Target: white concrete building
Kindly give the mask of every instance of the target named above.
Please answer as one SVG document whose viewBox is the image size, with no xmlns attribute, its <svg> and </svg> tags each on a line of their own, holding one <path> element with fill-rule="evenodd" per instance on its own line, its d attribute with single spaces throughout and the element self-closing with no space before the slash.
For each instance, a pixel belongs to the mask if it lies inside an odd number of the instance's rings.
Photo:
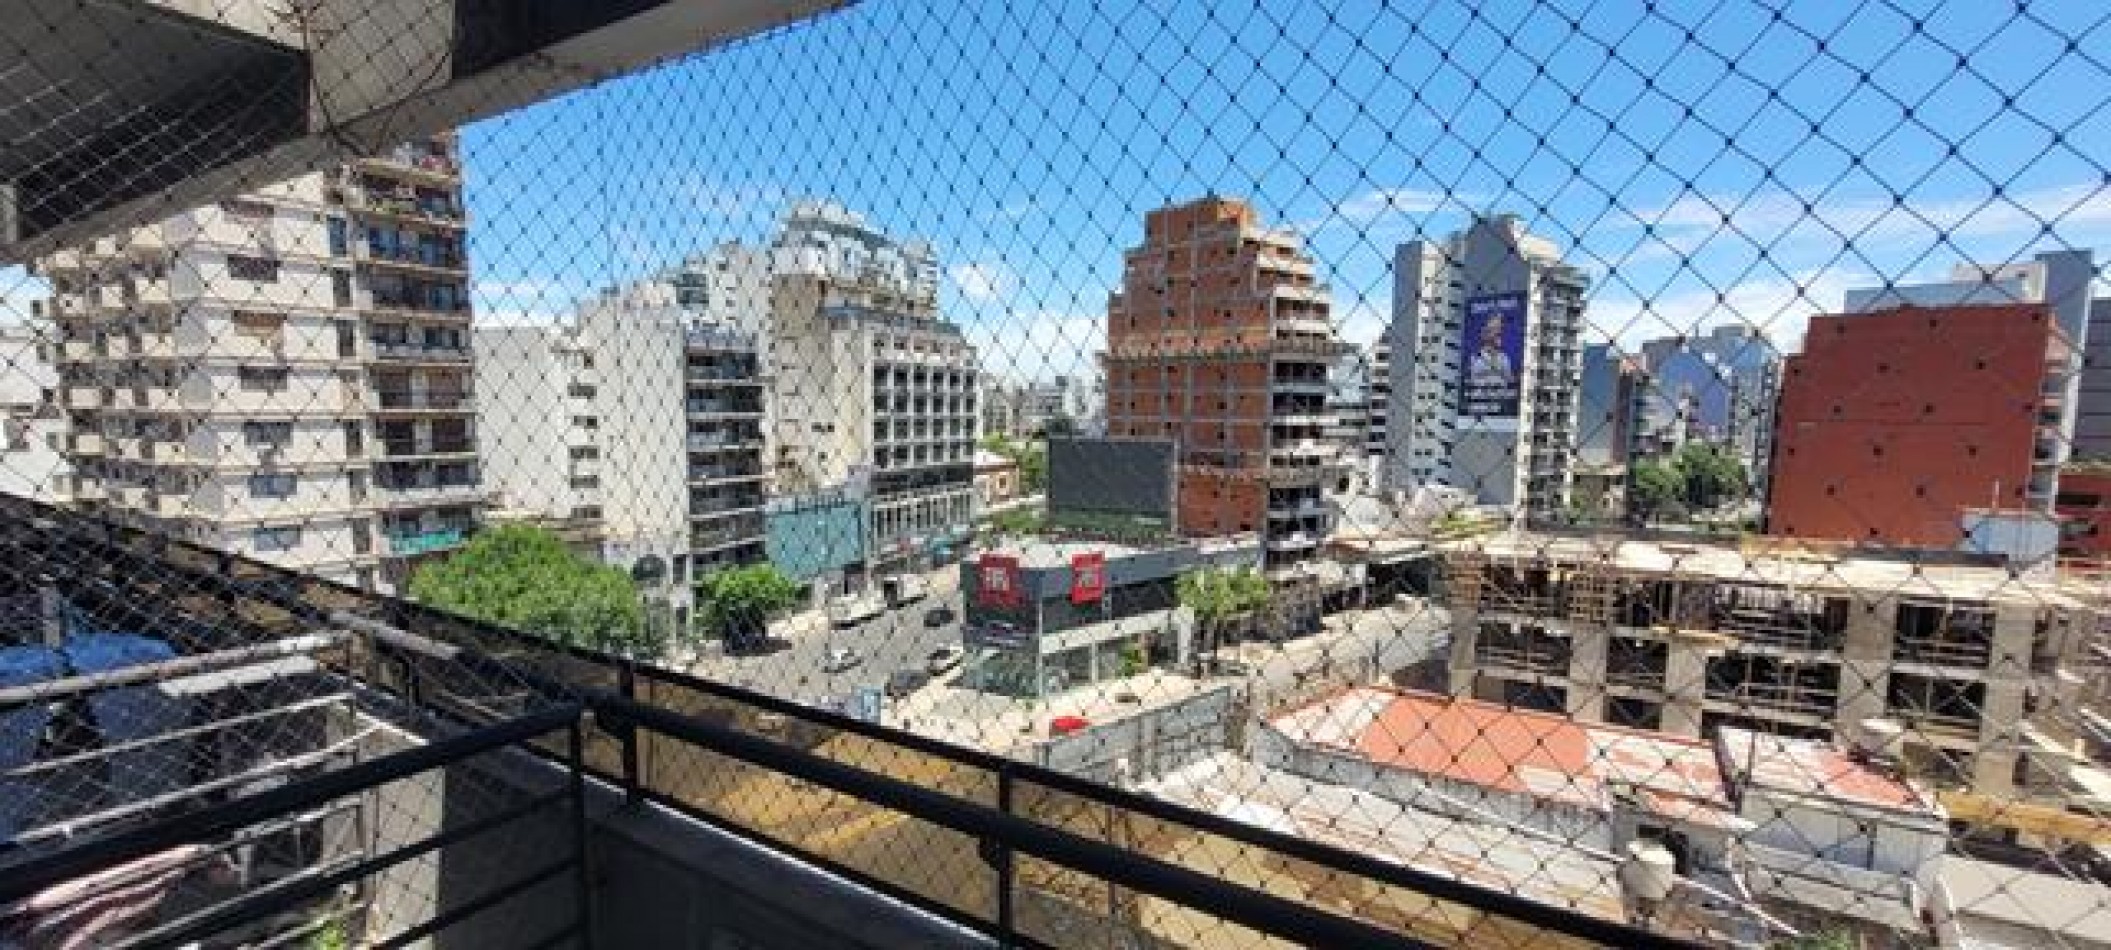
<svg viewBox="0 0 2111 950">
<path fill-rule="evenodd" d="M 64 420 L 58 409 L 57 370 L 49 358 L 51 347 L 31 326 L 0 326 L 0 367 L 6 374 L 0 381 L 0 444 L 0 492 L 52 503 L 69 500 L 70 468 L 61 449 L 68 440 Z M 42 303 L 32 303 L 40 311 Z"/>
<path fill-rule="evenodd" d="M 1398 247 L 1395 257 L 1394 314 L 1383 340 L 1390 354 L 1385 486 L 1403 492 L 1433 481 L 1466 489 L 1485 504 L 1514 508 L 1531 517 L 1562 513 L 1569 496 L 1587 279 L 1581 270 L 1563 261 L 1553 242 L 1529 233 L 1514 215 L 1486 216 L 1444 242 L 1419 241 Z"/>
<path fill-rule="evenodd" d="M 217 546 L 378 590 L 400 588 L 417 560 L 459 544 L 476 523 L 482 504 L 470 391 L 469 308 L 460 171 L 451 137 L 401 147 L 391 154 L 275 185 L 39 260 L 54 290 L 45 307 L 69 432 L 64 448 L 77 502 Z"/>
<path fill-rule="evenodd" d="M 682 307 L 673 284 L 646 282 L 605 291 L 580 305 L 574 322 L 559 326 L 479 327 L 476 332 L 478 390 L 492 395 L 477 408 L 486 450 L 486 480 L 507 516 L 563 522 L 587 535 L 602 561 L 623 568 L 685 620 L 692 600 L 690 580 L 708 564 L 748 563 L 761 559 L 762 382 L 744 336 L 714 331 Z"/>
<path fill-rule="evenodd" d="M 861 216 L 831 202 L 801 202 L 791 206 L 770 246 L 759 250 L 730 242 L 684 264 L 672 278 L 683 299 L 717 324 L 753 335 L 768 388 L 763 424 L 770 443 L 766 467 L 770 491 L 787 496 L 844 490 L 871 498 L 870 542 L 874 565 L 944 554 L 967 535 L 974 506 L 972 450 L 980 429 L 982 384 L 974 351 L 959 329 L 937 315 L 938 263 L 928 242 L 895 239 L 868 224 Z"/>
</svg>

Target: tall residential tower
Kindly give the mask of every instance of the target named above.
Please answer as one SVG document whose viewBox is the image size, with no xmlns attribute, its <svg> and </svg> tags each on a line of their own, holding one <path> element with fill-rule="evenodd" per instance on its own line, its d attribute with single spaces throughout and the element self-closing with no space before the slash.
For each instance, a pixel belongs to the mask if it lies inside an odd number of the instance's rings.
<svg viewBox="0 0 2111 950">
<path fill-rule="evenodd" d="M 1564 511 L 1569 498 L 1587 278 L 1581 270 L 1563 261 L 1554 243 L 1529 233 L 1514 215 L 1477 218 L 1468 229 L 1442 242 L 1415 241 L 1396 250 L 1393 319 L 1385 337 L 1393 360 L 1385 485 L 1407 492 L 1423 484 L 1440 483 L 1464 489 L 1484 504 L 1511 507 L 1531 517 L 1550 517 Z"/>
</svg>

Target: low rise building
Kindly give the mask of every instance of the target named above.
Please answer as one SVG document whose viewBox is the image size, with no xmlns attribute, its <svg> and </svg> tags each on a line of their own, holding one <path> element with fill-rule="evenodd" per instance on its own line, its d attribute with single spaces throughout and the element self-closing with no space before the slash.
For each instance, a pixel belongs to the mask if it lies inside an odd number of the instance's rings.
<svg viewBox="0 0 2111 950">
<path fill-rule="evenodd" d="M 1267 718 L 1249 736 L 1250 771 L 1302 779 L 1313 797 L 1370 796 L 1391 806 L 1366 805 L 1365 817 L 1384 817 L 1373 838 L 1390 840 L 1392 856 L 1409 864 L 1460 868 L 1462 876 L 1610 918 L 1648 920 L 1656 929 L 1713 942 L 1765 933 L 1866 933 L 1882 945 L 1901 933 L 1928 935 L 1940 916 L 1938 890 L 1948 838 L 1947 816 L 1930 791 L 1895 774 L 1886 764 L 1827 743 L 1724 727 L 1707 739 L 1577 721 L 1564 716 L 1433 694 L 1364 687 L 1348 689 Z M 1552 845 L 1566 851 L 1566 860 L 1547 866 L 1556 878 L 1527 882 L 1514 868 Z M 1654 889 L 1635 863 L 1650 853 L 1669 858 L 1669 887 Z M 1450 854 L 1462 841 L 1475 844 L 1478 860 L 1459 864 Z M 1427 836 L 1430 826 L 1450 822 L 1442 841 Z M 1241 787 L 1265 786 L 1265 775 Z"/>
<path fill-rule="evenodd" d="M 1198 542 L 1191 541 L 1150 548 L 1111 543 L 1035 539 L 989 551 L 961 566 L 961 588 L 966 606 L 964 632 L 967 647 L 976 654 L 962 684 L 991 692 L 1030 697 L 1057 694 L 1076 687 L 1136 673 L 1150 666 L 1184 665 L 1195 651 L 1191 626 L 1177 606 L 1176 579 L 1180 574 L 1205 567 L 1259 568 L 1259 538 L 1252 534 Z"/>
<path fill-rule="evenodd" d="M 993 451 L 977 448 L 973 454 L 974 478 L 978 501 L 983 506 L 997 505 L 1017 498 L 1021 491 L 1019 466 L 1014 459 Z"/>
</svg>

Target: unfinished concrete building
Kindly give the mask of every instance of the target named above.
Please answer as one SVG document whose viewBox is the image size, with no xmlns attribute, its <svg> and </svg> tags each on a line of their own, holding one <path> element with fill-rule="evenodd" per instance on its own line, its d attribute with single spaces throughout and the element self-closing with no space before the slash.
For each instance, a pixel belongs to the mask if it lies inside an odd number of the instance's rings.
<svg viewBox="0 0 2111 950">
<path fill-rule="evenodd" d="M 1882 559 L 1859 554 L 1546 535 L 1483 537 L 1449 550 L 1445 558 L 1452 627 L 1451 692 L 1580 718 L 1707 737 L 1723 726 L 1827 740 L 1897 756 L 1903 768 L 1935 785 L 2005 796 L 2030 791 L 2025 752 L 2068 757 L 2076 747 L 2078 669 L 2098 621 L 2095 608 L 2051 583 L 2016 580 L 2006 568 L 1957 558 Z"/>
</svg>

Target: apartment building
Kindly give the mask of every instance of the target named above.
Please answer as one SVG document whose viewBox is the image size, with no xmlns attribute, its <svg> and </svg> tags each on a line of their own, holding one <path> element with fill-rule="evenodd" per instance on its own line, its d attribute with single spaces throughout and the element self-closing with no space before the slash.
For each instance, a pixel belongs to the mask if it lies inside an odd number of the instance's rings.
<svg viewBox="0 0 2111 950">
<path fill-rule="evenodd" d="M 459 544 L 477 522 L 482 505 L 471 385 L 470 311 L 460 170 L 452 137 L 443 136 L 196 209 L 88 246 L 54 252 L 37 264 L 55 290 L 48 304 L 75 499 L 85 505 L 221 547 L 372 588 L 398 590 L 418 561 Z"/>
<path fill-rule="evenodd" d="M 0 380 L 0 443 L 0 493 L 49 502 L 67 501 L 72 478 L 62 449 L 67 439 L 66 424 L 58 406 L 57 370 L 51 358 L 54 347 L 47 344 L 33 325 L 0 326 L 0 366 L 6 374 Z M 32 317 L 40 316 L 44 305 L 42 301 L 31 301 Z"/>
<path fill-rule="evenodd" d="M 1636 454 L 1649 393 L 1649 376 L 1638 358 L 1620 352 L 1617 347 L 1607 344 L 1595 344 L 1584 348 L 1577 417 L 1576 450 L 1573 465 L 1572 508 L 1595 518 L 1615 517 L 1624 513 L 1628 468 Z"/>
<path fill-rule="evenodd" d="M 767 386 L 757 342 L 751 335 L 701 319 L 692 319 L 683 331 L 682 396 L 687 495 L 687 544 L 694 573 L 700 576 L 720 569 L 765 561 L 766 516 L 765 511 Z"/>
<path fill-rule="evenodd" d="M 1692 337 L 1683 335 L 1644 341 L 1637 354 L 1648 381 L 1637 433 L 1659 451 L 1672 450 L 1689 441 L 1703 441 L 1726 447 L 1753 477 L 1754 489 L 1763 489 L 1773 433 L 1773 415 L 1780 379 L 1782 356 L 1763 332 L 1740 323 L 1729 323 Z"/>
<path fill-rule="evenodd" d="M 1448 546 L 1443 553 L 1452 626 L 1451 693 L 1579 718 L 1705 738 L 1724 726 L 1867 746 L 1894 746 L 1907 771 L 1938 785 L 1998 794 L 2017 793 L 2027 755 L 2063 755 L 2076 717 L 2079 678 L 2098 620 L 2096 608 L 2054 585 L 2016 579 L 2004 565 L 1954 556 L 1891 559 L 1852 552 L 1599 537 L 1515 534 L 1490 536 Z"/>
<path fill-rule="evenodd" d="M 950 558 L 971 530 L 974 501 L 972 452 L 980 424 L 982 384 L 976 352 L 957 326 L 941 319 L 937 307 L 938 264 L 928 242 L 895 239 L 867 223 L 861 215 L 828 201 L 806 201 L 793 204 L 767 249 L 728 244 L 684 265 L 687 298 L 715 323 L 742 331 L 756 341 L 757 366 L 768 381 L 762 425 L 771 447 L 764 464 L 768 490 L 782 497 L 848 494 L 869 499 L 869 560 L 874 568 Z"/>
<path fill-rule="evenodd" d="M 1579 336 L 1583 328 L 1588 279 L 1580 269 L 1563 261 L 1555 243 L 1528 232 L 1516 215 L 1481 217 L 1443 242 L 1419 241 L 1400 246 L 1395 253 L 1394 311 L 1385 338 L 1395 363 L 1388 414 L 1387 487 L 1400 492 L 1436 482 L 1466 490 L 1484 504 L 1513 508 L 1533 519 L 1561 515 L 1569 501 L 1580 365 Z"/>
<path fill-rule="evenodd" d="M 1778 406 L 1768 499 L 1768 530 L 1772 534 L 1890 546 L 1952 548 L 1962 542 L 1967 508 L 2051 510 L 2067 445 L 2064 427 L 2072 409 L 2073 353 L 2050 307 L 2032 303 L 1916 306 L 1814 317 L 1800 353 L 1788 359 Z"/>
<path fill-rule="evenodd" d="M 580 304 L 574 319 L 564 325 L 482 326 L 474 334 L 479 392 L 493 394 L 477 406 L 486 483 L 503 516 L 565 527 L 589 555 L 629 571 L 645 590 L 656 593 L 680 624 L 689 616 L 694 578 L 722 566 L 762 560 L 762 380 L 752 344 L 745 335 L 713 326 L 681 305 L 672 284 L 647 281 L 607 290 Z"/>
<path fill-rule="evenodd" d="M 1113 438 L 1166 438 L 1178 443 L 1178 530 L 1198 536 L 1261 533 L 1267 569 L 1278 575 L 1313 557 L 1333 526 L 1322 493 L 1342 463 L 1338 445 L 1327 438 L 1331 366 L 1342 351 L 1329 318 L 1330 296 L 1293 232 L 1263 228 L 1255 211 L 1243 202 L 1213 196 L 1148 213 L 1143 244 L 1126 252 L 1122 288 L 1109 299 L 1105 362 L 1107 434 Z"/>
<path fill-rule="evenodd" d="M 1364 454 L 1375 463 L 1376 477 L 1382 486 L 1384 462 L 1389 443 L 1389 416 L 1392 388 L 1391 347 L 1382 339 L 1368 347 L 1366 365 L 1366 384 L 1364 392 L 1365 437 Z"/>
</svg>

